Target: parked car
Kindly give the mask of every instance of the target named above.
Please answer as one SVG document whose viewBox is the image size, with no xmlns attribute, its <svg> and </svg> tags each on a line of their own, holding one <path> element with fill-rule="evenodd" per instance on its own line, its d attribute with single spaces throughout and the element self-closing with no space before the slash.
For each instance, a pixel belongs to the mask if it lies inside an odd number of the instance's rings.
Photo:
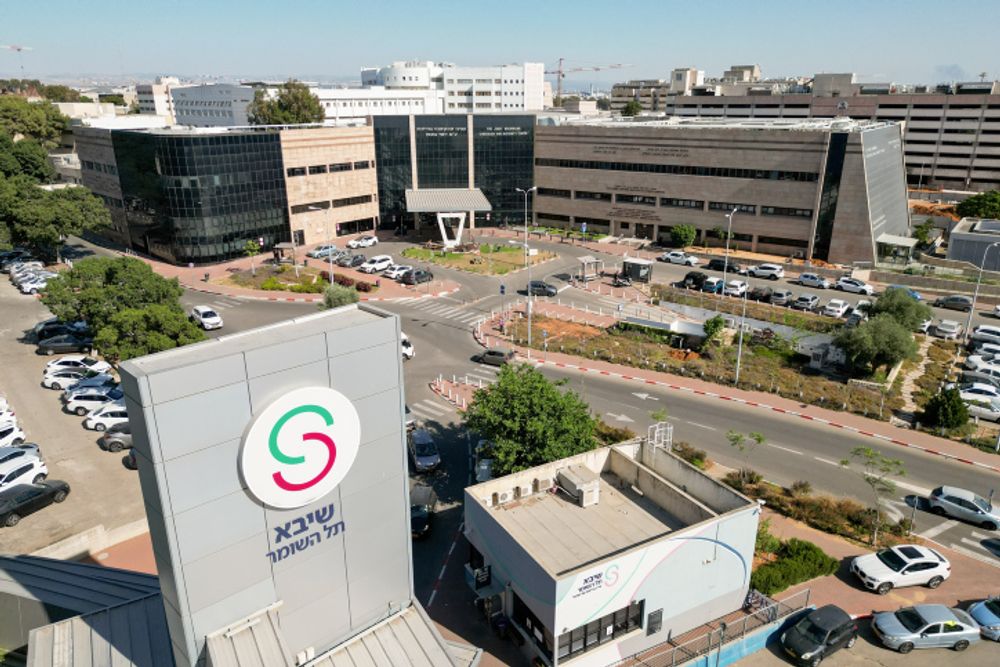
<svg viewBox="0 0 1000 667">
<path fill-rule="evenodd" d="M 724 286 L 724 294 L 729 296 L 742 297 L 747 293 L 749 287 L 747 282 L 740 280 L 731 280 Z"/>
<path fill-rule="evenodd" d="M 30 278 L 21 282 L 18 286 L 21 294 L 34 295 L 45 290 L 50 279 L 58 275 L 48 271 L 48 273 L 37 274 Z"/>
<path fill-rule="evenodd" d="M 42 384 L 44 387 L 57 390 L 61 390 L 70 386 L 90 376 L 97 375 L 88 370 L 78 369 L 61 369 L 47 374 L 43 377 Z"/>
<path fill-rule="evenodd" d="M 311 258 L 323 259 L 327 258 L 332 254 L 340 252 L 336 245 L 332 244 L 321 244 L 306 254 Z"/>
<path fill-rule="evenodd" d="M 777 280 L 784 277 L 784 270 L 782 266 L 771 263 L 763 263 L 758 265 L 747 267 L 747 275 L 757 278 L 767 278 L 773 280 Z"/>
<path fill-rule="evenodd" d="M 71 395 L 67 398 L 64 408 L 67 412 L 74 413 L 81 417 L 89 414 L 99 407 L 109 403 L 121 402 L 123 399 L 123 392 L 119 387 L 106 392 L 93 389 L 87 389 Z"/>
<path fill-rule="evenodd" d="M 23 443 L 23 444 L 4 446 L 0 448 L 0 465 L 31 456 L 41 458 L 40 448 L 37 444 L 31 443 Z"/>
<path fill-rule="evenodd" d="M 497 366 L 501 366 L 512 361 L 515 355 L 512 350 L 494 348 L 485 350 L 474 358 L 476 362 L 489 365 Z"/>
<path fill-rule="evenodd" d="M 64 334 L 87 335 L 88 329 L 85 323 L 79 322 L 67 323 L 61 321 L 56 318 L 51 318 L 35 325 L 31 331 L 31 336 L 37 341 L 43 340 Z"/>
<path fill-rule="evenodd" d="M 1000 365 L 986 365 L 974 371 L 965 370 L 962 374 L 960 380 L 964 383 L 983 383 L 1000 388 Z"/>
<path fill-rule="evenodd" d="M 845 326 L 850 327 L 858 326 L 869 318 L 867 311 L 856 305 L 850 311 L 845 322 Z"/>
<path fill-rule="evenodd" d="M 408 265 L 393 265 L 387 269 L 383 274 L 387 279 L 397 280 L 414 268 Z"/>
<path fill-rule="evenodd" d="M 983 353 L 981 354 L 972 354 L 966 357 L 963 365 L 966 369 L 973 370 L 977 370 L 982 367 L 988 365 L 997 364 L 1000 359 L 1000 355 L 993 353 Z"/>
<path fill-rule="evenodd" d="M 425 429 L 416 429 L 406 435 L 410 454 L 417 472 L 429 472 L 435 470 L 441 463 L 440 453 L 430 433 Z"/>
<path fill-rule="evenodd" d="M 45 479 L 48 475 L 48 468 L 38 455 L 29 454 L 9 461 L 0 465 L 0 490 L 19 484 L 37 483 Z"/>
<path fill-rule="evenodd" d="M 921 294 L 912 288 L 907 286 L 903 285 L 894 284 L 887 287 L 885 291 L 889 290 L 894 289 L 900 290 L 906 292 L 910 297 L 919 302 L 924 300 Z"/>
<path fill-rule="evenodd" d="M 968 398 L 962 396 L 963 401 L 966 405 L 970 416 L 977 417 L 983 420 L 995 422 L 1000 422 L 1000 399 L 982 398 Z"/>
<path fill-rule="evenodd" d="M 364 264 L 367 260 L 366 256 L 362 254 L 344 254 L 336 261 L 336 265 L 347 268 L 357 268 Z"/>
<path fill-rule="evenodd" d="M 783 648 L 794 662 L 811 666 L 818 665 L 821 661 L 842 648 L 850 649 L 855 645 L 858 635 L 858 624 L 850 615 L 835 605 L 830 604 L 811 611 L 781 635 L 780 640 Z"/>
<path fill-rule="evenodd" d="M 925 334 L 929 334 L 932 325 L 933 319 L 926 319 L 918 326 L 917 330 L 921 333 Z"/>
<path fill-rule="evenodd" d="M 401 332 L 401 353 L 403 360 L 409 360 L 413 358 L 415 354 L 415 350 L 413 344 L 405 333 Z"/>
<path fill-rule="evenodd" d="M 19 523 L 20 519 L 48 506 L 53 503 L 60 503 L 64 501 L 70 492 L 70 487 L 66 482 L 55 480 L 49 480 L 34 484 L 20 484 L 4 490 L 0 492 L 0 525 L 7 527 L 14 527 Z"/>
<path fill-rule="evenodd" d="M 127 422 L 128 418 L 126 409 L 123 403 L 117 402 L 109 402 L 88 415 L 84 422 L 85 428 L 102 432 L 116 425 Z"/>
<path fill-rule="evenodd" d="M 793 292 L 790 290 L 781 288 L 773 291 L 770 298 L 770 303 L 774 305 L 783 306 L 789 306 L 795 299 Z"/>
<path fill-rule="evenodd" d="M 918 585 L 923 585 L 935 589 L 950 576 L 950 562 L 933 549 L 919 545 L 898 545 L 877 552 L 857 557 L 851 562 L 850 571 L 860 579 L 865 587 L 876 592 L 880 595 L 885 595 L 894 588 Z"/>
<path fill-rule="evenodd" d="M 685 288 L 692 289 L 701 290 L 705 282 L 708 278 L 708 275 L 700 271 L 689 271 L 681 282 L 681 286 Z"/>
<path fill-rule="evenodd" d="M 721 278 L 713 277 L 708 277 L 704 282 L 700 291 L 716 294 L 722 294 L 725 284 Z"/>
<path fill-rule="evenodd" d="M 748 295 L 748 299 L 759 302 L 769 302 L 773 294 L 773 290 L 771 288 L 764 286 L 758 286 L 751 289 Z"/>
<path fill-rule="evenodd" d="M 974 397 L 995 398 L 1000 398 L 1000 389 L 989 384 L 983 383 L 969 382 L 971 383 L 949 383 L 944 386 L 944 390 L 954 389 L 958 389 L 961 394 L 967 394 Z"/>
<path fill-rule="evenodd" d="M 933 333 L 934 336 L 948 340 L 949 339 L 957 339 L 962 335 L 963 328 L 958 322 L 951 320 L 946 320 L 942 319 L 934 326 Z"/>
<path fill-rule="evenodd" d="M 128 469 L 133 471 L 137 470 L 137 463 L 135 451 L 130 449 L 122 459 L 122 463 L 124 467 Z"/>
<path fill-rule="evenodd" d="M 988 355 L 995 357 L 1000 356 L 1000 344 L 979 342 L 975 341 L 970 341 L 969 348 L 972 353 L 985 356 Z"/>
<path fill-rule="evenodd" d="M 415 285 L 430 282 L 434 279 L 433 274 L 429 271 L 422 269 L 416 268 L 403 275 L 399 282 L 408 285 Z"/>
<path fill-rule="evenodd" d="M 900 609 L 894 612 L 880 612 L 873 615 L 872 622 L 873 633 L 886 647 L 905 654 L 916 648 L 951 648 L 956 651 L 963 651 L 971 644 L 980 641 L 980 627 L 968 613 L 962 610 L 938 604 L 922 604 Z"/>
<path fill-rule="evenodd" d="M 819 297 L 815 295 L 807 293 L 803 293 L 796 298 L 790 305 L 791 309 L 813 312 L 819 306 Z"/>
<path fill-rule="evenodd" d="M 192 308 L 190 315 L 190 320 L 198 325 L 205 330 L 210 330 L 221 329 L 224 323 L 222 317 L 214 310 L 208 306 L 200 305 Z"/>
<path fill-rule="evenodd" d="M 93 346 L 93 341 L 90 337 L 85 337 L 75 334 L 63 334 L 42 340 L 37 343 L 36 353 L 51 356 L 58 353 L 79 352 L 90 352 Z"/>
<path fill-rule="evenodd" d="M 99 388 L 109 388 L 117 386 L 120 383 L 109 373 L 100 373 L 82 379 L 64 389 L 64 395 L 68 396 L 74 392 L 82 389 L 94 387 Z"/>
<path fill-rule="evenodd" d="M 17 446 L 25 442 L 26 434 L 19 426 L 16 421 L 10 420 L 0 422 L 0 447 Z"/>
<path fill-rule="evenodd" d="M 980 632 L 982 637 L 995 641 L 1000 641 L 1000 597 L 992 597 L 980 601 L 973 604 L 969 607 L 968 612 L 980 627 Z"/>
<path fill-rule="evenodd" d="M 843 300 L 839 299 L 832 299 L 823 306 L 822 313 L 827 316 L 837 318 L 841 318 L 845 316 L 850 308 L 850 304 Z"/>
<path fill-rule="evenodd" d="M 834 286 L 835 289 L 853 293 L 864 294 L 870 297 L 874 292 L 874 288 L 870 285 L 861 280 L 851 277 L 843 276 L 837 280 Z"/>
<path fill-rule="evenodd" d="M 694 256 L 679 250 L 673 250 L 665 253 L 657 257 L 658 261 L 689 266 L 695 266 L 700 263 L 700 259 Z"/>
<path fill-rule="evenodd" d="M 11 266 L 8 272 L 11 282 L 16 285 L 22 278 L 45 269 L 41 261 L 30 261 L 28 262 L 19 262 Z"/>
<path fill-rule="evenodd" d="M 969 522 L 987 530 L 996 530 L 1000 524 L 1000 513 L 994 508 L 989 500 L 967 490 L 956 487 L 946 486 L 941 486 L 934 489 L 928 498 L 931 511 L 939 515 L 948 516 Z"/>
<path fill-rule="evenodd" d="M 99 447 L 103 450 L 116 453 L 126 449 L 132 449 L 132 436 L 129 421 L 109 427 L 98 440 Z"/>
<path fill-rule="evenodd" d="M 101 361 L 89 356 L 83 355 L 68 355 L 47 362 L 43 373 L 51 372 L 52 370 L 64 368 L 78 368 L 87 369 L 101 373 L 110 371 L 111 367 L 107 362 Z"/>
<path fill-rule="evenodd" d="M 353 249 L 365 248 L 374 246 L 378 244 L 378 240 L 377 237 L 370 235 L 364 235 L 355 238 L 347 242 L 347 247 Z"/>
<path fill-rule="evenodd" d="M 979 325 L 973 328 L 970 336 L 971 340 L 978 342 L 1000 344 L 1000 327 L 987 325 Z"/>
<path fill-rule="evenodd" d="M 936 299 L 933 303 L 934 307 L 957 310 L 969 313 L 972 309 L 972 299 L 964 295 L 951 295 Z"/>
<path fill-rule="evenodd" d="M 423 538 L 430 532 L 437 499 L 437 494 L 431 486 L 419 483 L 410 488 L 410 510 L 411 538 L 416 539 Z"/>
<path fill-rule="evenodd" d="M 992 312 L 993 317 L 998 318 L 1000 318 L 1000 304 L 996 304 Z"/>
<path fill-rule="evenodd" d="M 728 260 L 724 258 L 712 258 L 705 266 L 706 270 L 724 271 L 728 273 L 743 274 L 746 272 L 746 268 L 735 262 L 730 259 Z M 727 266 L 727 260 L 728 262 L 728 269 Z"/>
<path fill-rule="evenodd" d="M 529 282 L 526 289 L 527 293 L 532 296 L 540 296 L 553 297 L 557 295 L 558 291 L 555 286 L 543 281 L 534 280 Z"/>
<path fill-rule="evenodd" d="M 830 287 L 830 281 L 823 277 L 813 273 L 801 273 L 797 281 L 801 286 L 812 287 L 820 289 L 826 289 Z"/>
<path fill-rule="evenodd" d="M 372 274 L 380 272 L 392 266 L 393 262 L 392 257 L 388 255 L 375 255 L 366 261 L 357 268 L 360 272 Z"/>
</svg>

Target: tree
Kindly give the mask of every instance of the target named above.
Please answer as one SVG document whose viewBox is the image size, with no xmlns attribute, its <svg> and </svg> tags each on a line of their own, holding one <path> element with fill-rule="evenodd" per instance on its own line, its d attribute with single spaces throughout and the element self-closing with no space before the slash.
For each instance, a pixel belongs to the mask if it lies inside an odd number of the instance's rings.
<svg viewBox="0 0 1000 667">
<path fill-rule="evenodd" d="M 901 460 L 886 457 L 879 451 L 867 446 L 859 446 L 851 450 L 851 457 L 860 467 L 857 473 L 869 487 L 872 493 L 875 511 L 872 528 L 872 546 L 877 546 L 878 535 L 882 520 L 882 505 L 885 497 L 895 493 L 896 486 L 890 476 L 905 476 L 905 470 Z M 839 465 L 849 469 L 851 465 L 851 459 L 843 459 Z"/>
<path fill-rule="evenodd" d="M 765 442 L 765 438 L 760 432 L 752 432 L 748 434 L 744 434 L 734 430 L 727 431 L 726 437 L 730 445 L 739 451 L 744 458 L 744 465 L 740 471 L 740 477 L 743 484 L 749 483 L 752 477 L 752 470 L 749 465 L 750 459 L 756 448 Z"/>
<path fill-rule="evenodd" d="M 959 203 L 956 207 L 957 214 L 961 217 L 990 218 L 1000 218 L 1000 189 L 988 192 L 984 192 L 970 197 Z"/>
<path fill-rule="evenodd" d="M 732 238 L 732 233 L 725 228 L 721 226 L 717 226 L 713 228 L 712 233 L 717 239 L 721 241 L 725 241 Z"/>
<path fill-rule="evenodd" d="M 256 88 L 254 98 L 248 108 L 248 115 L 251 124 L 264 125 L 285 125 L 305 123 L 319 123 L 325 119 L 325 112 L 319 100 L 305 84 L 294 80 L 290 80 L 278 87 L 276 96 L 271 98 L 264 88 Z"/>
<path fill-rule="evenodd" d="M 256 240 L 252 240 L 247 240 L 244 246 L 244 254 L 250 258 L 251 266 L 251 272 L 254 277 L 256 274 L 255 272 L 254 257 L 260 253 L 260 245 Z"/>
<path fill-rule="evenodd" d="M 603 97 L 597 99 L 597 109 L 604 111 L 611 111 L 611 103 L 609 98 Z"/>
<path fill-rule="evenodd" d="M 934 228 L 934 222 L 928 219 L 914 227 L 912 235 L 918 242 L 922 246 L 929 245 L 931 232 Z"/>
<path fill-rule="evenodd" d="M 908 331 L 916 331 L 923 322 L 931 318 L 933 314 L 930 307 L 926 304 L 918 301 L 912 296 L 908 290 L 900 288 L 888 288 L 868 309 L 869 314 L 873 316 L 884 314 L 892 318 Z"/>
<path fill-rule="evenodd" d="M 55 316 L 66 321 L 85 320 L 92 330 L 98 332 L 110 324 L 115 314 L 127 309 L 141 310 L 150 306 L 162 305 L 179 307 L 179 298 L 183 291 L 176 279 L 167 279 L 157 274 L 143 261 L 132 258 L 93 257 L 77 261 L 73 267 L 49 281 L 42 300 Z"/>
<path fill-rule="evenodd" d="M 323 301 L 321 307 L 323 310 L 336 308 L 358 302 L 359 298 L 358 292 L 354 289 L 341 285 L 332 282 L 323 292 Z"/>
<path fill-rule="evenodd" d="M 40 91 L 43 97 L 52 102 L 78 102 L 82 101 L 80 92 L 65 85 L 55 84 L 53 85 L 44 85 Z"/>
<path fill-rule="evenodd" d="M 60 249 L 66 237 L 110 225 L 110 214 L 102 202 L 87 189 L 78 187 L 67 188 L 50 192 L 34 187 L 21 189 L 19 202 L 13 207 L 13 232 L 16 239 L 38 247 L 54 249 L 57 261 L 61 261 Z"/>
<path fill-rule="evenodd" d="M 714 341 L 724 328 L 725 324 L 724 318 L 720 315 L 716 315 L 704 322 L 703 327 L 705 334 L 704 345 L 707 345 Z"/>
<path fill-rule="evenodd" d="M 919 421 L 927 426 L 949 430 L 961 427 L 967 423 L 970 417 L 968 407 L 961 397 L 960 392 L 957 388 L 950 388 L 939 392 L 928 400 L 919 416 Z"/>
<path fill-rule="evenodd" d="M 187 317 L 178 303 L 149 305 L 142 308 L 125 308 L 112 315 L 104 326 L 97 330 L 94 340 L 94 345 L 108 360 L 121 361 L 197 342 L 206 339 L 202 330 Z"/>
<path fill-rule="evenodd" d="M 21 166 L 14 154 L 14 141 L 4 131 L 0 131 L 0 176 L 14 176 L 21 173 Z"/>
<path fill-rule="evenodd" d="M 16 140 L 26 137 L 38 140 L 45 148 L 51 148 L 57 145 L 62 133 L 68 125 L 68 119 L 60 113 L 54 105 L 47 102 L 31 103 L 21 97 L 9 95 L 0 96 L 0 131 L 5 132 Z"/>
<path fill-rule="evenodd" d="M 588 405 L 573 391 L 560 391 L 558 383 L 551 382 L 532 366 L 508 364 L 501 368 L 497 382 L 489 387 L 477 390 L 466 414 L 466 425 L 493 443 L 494 474 L 504 475 L 574 455 L 596 447 L 595 430 L 598 422 L 590 413 Z"/>
<path fill-rule="evenodd" d="M 854 372 L 861 374 L 873 373 L 883 366 L 890 367 L 906 358 L 914 356 L 917 348 L 912 333 L 888 314 L 880 314 L 856 327 L 842 329 L 834 339 L 834 344 L 844 352 L 849 366 Z"/>
<path fill-rule="evenodd" d="M 13 144 L 11 154 L 17 162 L 21 173 L 25 174 L 42 183 L 48 183 L 54 181 L 58 175 L 54 167 L 48 158 L 48 153 L 40 143 L 32 139 L 23 139 Z"/>
<path fill-rule="evenodd" d="M 119 94 L 99 94 L 99 101 L 102 103 L 111 103 L 117 106 L 127 106 L 123 95 Z"/>
<path fill-rule="evenodd" d="M 670 231 L 671 241 L 675 247 L 684 248 L 690 246 L 694 241 L 697 235 L 697 231 L 694 226 L 685 224 L 673 226 Z"/>
<path fill-rule="evenodd" d="M 625 104 L 621 111 L 621 116 L 635 116 L 640 114 L 643 110 L 642 105 L 637 100 L 631 100 Z"/>
</svg>

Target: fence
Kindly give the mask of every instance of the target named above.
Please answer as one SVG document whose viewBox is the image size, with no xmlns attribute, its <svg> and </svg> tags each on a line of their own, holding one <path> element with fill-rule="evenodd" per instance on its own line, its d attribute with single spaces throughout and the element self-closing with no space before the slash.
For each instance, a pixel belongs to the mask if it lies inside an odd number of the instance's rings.
<svg viewBox="0 0 1000 667">
<path fill-rule="evenodd" d="M 680 643 L 669 641 L 636 654 L 614 663 L 609 667 L 675 667 L 716 651 L 721 651 L 726 644 L 744 639 L 749 633 L 785 618 L 809 606 L 810 589 L 806 589 L 781 600 L 770 600 L 768 604 L 754 612 L 730 621 L 718 621 L 718 627 L 709 627 L 701 634 Z"/>
</svg>

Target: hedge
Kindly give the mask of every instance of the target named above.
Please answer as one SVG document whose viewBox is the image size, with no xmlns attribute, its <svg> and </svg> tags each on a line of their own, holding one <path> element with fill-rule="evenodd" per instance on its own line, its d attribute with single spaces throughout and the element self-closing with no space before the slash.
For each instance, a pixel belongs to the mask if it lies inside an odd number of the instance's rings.
<svg viewBox="0 0 1000 667">
<path fill-rule="evenodd" d="M 751 586 L 768 596 L 781 592 L 789 587 L 817 577 L 829 575 L 836 571 L 839 565 L 837 560 L 829 556 L 813 543 L 793 538 L 781 545 L 777 552 L 777 560 L 760 566 L 751 576 Z"/>
</svg>

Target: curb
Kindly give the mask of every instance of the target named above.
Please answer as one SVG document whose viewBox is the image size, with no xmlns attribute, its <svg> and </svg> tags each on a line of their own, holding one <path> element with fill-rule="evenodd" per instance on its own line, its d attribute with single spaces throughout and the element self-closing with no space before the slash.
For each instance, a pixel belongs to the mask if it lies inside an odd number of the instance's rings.
<svg viewBox="0 0 1000 667">
<path fill-rule="evenodd" d="M 246 299 L 260 301 L 314 303 L 322 302 L 322 297 L 288 297 L 266 296 L 235 294 L 219 292 L 205 289 L 187 284 L 181 283 L 183 288 L 202 293 L 217 296 L 240 299 Z M 457 286 L 451 289 L 433 293 L 427 293 L 412 297 L 403 296 L 397 297 L 361 297 L 360 300 L 365 302 L 394 301 L 401 299 L 418 300 L 418 299 L 443 297 L 457 292 L 461 287 Z"/>
</svg>

